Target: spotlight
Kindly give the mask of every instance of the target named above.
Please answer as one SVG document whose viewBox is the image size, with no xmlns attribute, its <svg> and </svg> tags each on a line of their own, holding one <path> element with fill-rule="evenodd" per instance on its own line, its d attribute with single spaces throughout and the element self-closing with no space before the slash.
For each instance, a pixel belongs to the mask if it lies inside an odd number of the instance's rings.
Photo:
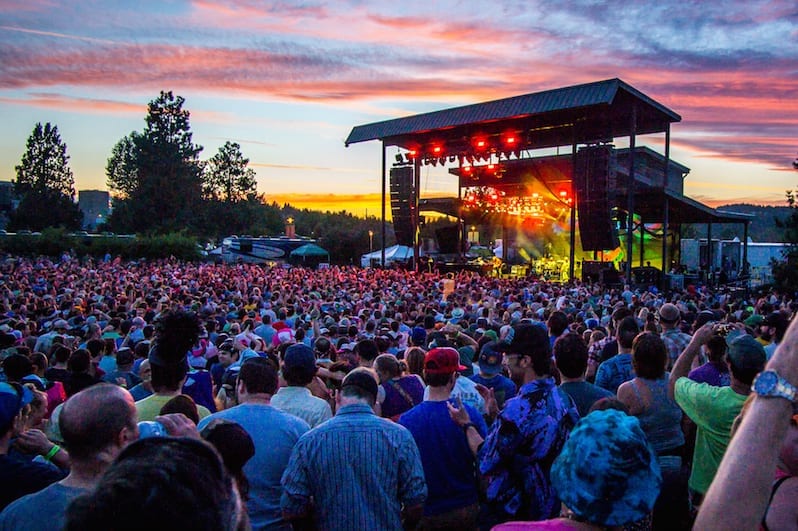
<svg viewBox="0 0 798 531">
<path fill-rule="evenodd" d="M 403 163 L 403 159 L 404 161 L 402 154 L 396 154 L 395 158 L 397 163 Z"/>
</svg>

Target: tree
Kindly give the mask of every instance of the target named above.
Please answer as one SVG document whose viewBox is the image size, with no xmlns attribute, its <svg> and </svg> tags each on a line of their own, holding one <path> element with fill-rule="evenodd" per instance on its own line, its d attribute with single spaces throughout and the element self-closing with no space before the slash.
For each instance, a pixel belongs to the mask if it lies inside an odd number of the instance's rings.
<svg viewBox="0 0 798 531">
<path fill-rule="evenodd" d="M 109 187 L 116 192 L 120 198 L 128 198 L 135 192 L 138 186 L 138 143 L 142 141 L 140 138 L 140 133 L 133 131 L 129 135 L 124 137 L 113 147 L 111 157 L 108 159 L 106 167 L 107 183 Z"/>
<path fill-rule="evenodd" d="M 236 203 L 256 195 L 257 184 L 254 170 L 248 167 L 249 159 L 244 157 L 240 150 L 240 144 L 233 142 L 227 141 L 209 161 L 205 166 L 203 188 L 203 193 L 206 198 L 231 203 Z"/>
<path fill-rule="evenodd" d="M 772 260 L 772 270 L 775 283 L 777 287 L 790 293 L 795 293 L 798 289 L 798 207 L 796 193 L 789 189 L 786 193 L 786 198 L 790 211 L 787 217 L 781 220 L 777 219 L 776 223 L 778 227 L 784 230 L 784 240 L 787 244 L 782 261 Z"/>
<path fill-rule="evenodd" d="M 185 229 L 195 229 L 202 217 L 202 164 L 198 157 L 203 147 L 193 144 L 189 120 L 190 112 L 183 108 L 184 98 L 162 91 L 159 97 L 149 103 L 145 130 L 141 133 L 132 133 L 118 142 L 114 148 L 106 166 L 108 184 L 117 199 L 109 225 L 116 231 L 150 232 L 161 233 Z"/>
<path fill-rule="evenodd" d="M 12 214 L 9 226 L 14 229 L 22 228 L 36 230 L 52 226 L 62 226 L 69 229 L 80 228 L 82 215 L 74 200 L 75 195 L 73 174 L 68 165 L 67 147 L 60 137 L 57 126 L 52 126 L 49 122 L 44 125 L 37 123 L 27 141 L 26 149 L 20 164 L 16 166 L 15 192 L 20 198 L 20 203 L 16 211 Z"/>
</svg>

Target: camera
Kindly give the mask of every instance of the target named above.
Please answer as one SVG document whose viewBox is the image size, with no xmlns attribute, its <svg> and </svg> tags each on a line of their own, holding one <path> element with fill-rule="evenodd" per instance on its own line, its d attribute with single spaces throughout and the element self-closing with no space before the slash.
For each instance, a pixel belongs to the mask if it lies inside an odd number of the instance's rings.
<svg viewBox="0 0 798 531">
<path fill-rule="evenodd" d="M 720 336 L 725 337 L 736 328 L 733 325 L 728 323 L 724 323 L 716 326 L 714 330 L 715 334 Z"/>
</svg>

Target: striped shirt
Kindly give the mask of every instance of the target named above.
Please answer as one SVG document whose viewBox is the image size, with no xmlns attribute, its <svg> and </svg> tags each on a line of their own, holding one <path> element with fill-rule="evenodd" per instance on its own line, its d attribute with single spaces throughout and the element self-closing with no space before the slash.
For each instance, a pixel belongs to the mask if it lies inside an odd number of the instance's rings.
<svg viewBox="0 0 798 531">
<path fill-rule="evenodd" d="M 302 436 L 296 444 L 282 480 L 284 490 L 281 503 L 284 513 L 291 515 L 302 515 L 310 509 L 312 497 L 316 527 L 326 530 L 402 530 L 401 508 L 422 504 L 428 495 L 418 448 L 410 432 L 402 426 L 376 416 L 367 404 L 350 404 L 340 408 L 336 416 Z"/>
</svg>

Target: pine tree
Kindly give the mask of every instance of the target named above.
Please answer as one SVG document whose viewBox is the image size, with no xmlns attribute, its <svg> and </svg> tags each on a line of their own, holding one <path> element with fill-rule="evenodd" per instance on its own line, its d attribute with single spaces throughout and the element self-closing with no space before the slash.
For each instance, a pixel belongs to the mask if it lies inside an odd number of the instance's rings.
<svg viewBox="0 0 798 531">
<path fill-rule="evenodd" d="M 118 200 L 109 224 L 117 231 L 154 232 L 160 233 L 195 228 L 201 216 L 197 209 L 202 210 L 202 164 L 198 157 L 203 147 L 193 144 L 189 120 L 190 112 L 183 108 L 185 99 L 170 92 L 160 92 L 159 97 L 149 103 L 145 130 L 141 133 L 132 133 L 118 142 L 113 151 L 106 168 L 108 183 Z"/>
<path fill-rule="evenodd" d="M 208 162 L 205 167 L 204 175 L 203 192 L 206 198 L 231 203 L 235 203 L 253 197 L 256 193 L 257 184 L 254 170 L 248 168 L 249 160 L 242 155 L 239 143 L 227 141 Z"/>
<path fill-rule="evenodd" d="M 26 149 L 20 164 L 16 166 L 15 192 L 20 198 L 20 203 L 16 211 L 12 214 L 9 226 L 13 229 L 27 229 L 38 230 L 52 226 L 61 226 L 71 229 L 79 228 L 82 220 L 82 215 L 74 201 L 75 194 L 73 173 L 68 165 L 67 147 L 61 138 L 57 127 L 48 122 L 44 125 L 37 123 L 27 141 Z"/>
</svg>

